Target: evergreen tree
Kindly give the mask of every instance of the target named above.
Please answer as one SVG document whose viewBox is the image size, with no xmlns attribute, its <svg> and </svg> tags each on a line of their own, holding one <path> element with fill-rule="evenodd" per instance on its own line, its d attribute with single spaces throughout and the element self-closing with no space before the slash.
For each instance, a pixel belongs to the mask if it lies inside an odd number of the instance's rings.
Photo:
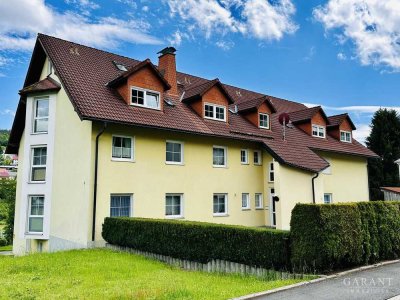
<svg viewBox="0 0 400 300">
<path fill-rule="evenodd" d="M 380 190 L 380 187 L 385 186 L 400 186 L 398 166 L 393 162 L 400 158 L 400 117 L 395 110 L 379 109 L 374 115 L 372 119 L 371 130 L 370 136 L 366 138 L 366 146 L 380 156 L 380 159 L 369 159 L 368 166 L 369 176 L 370 196 L 371 200 L 383 200 L 383 194 Z"/>
</svg>

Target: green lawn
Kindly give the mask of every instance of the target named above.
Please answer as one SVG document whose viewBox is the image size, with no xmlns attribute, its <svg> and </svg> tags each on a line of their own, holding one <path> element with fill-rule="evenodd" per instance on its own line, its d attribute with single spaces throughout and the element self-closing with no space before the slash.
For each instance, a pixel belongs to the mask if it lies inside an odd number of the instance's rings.
<svg viewBox="0 0 400 300">
<path fill-rule="evenodd" d="M 22 257 L 0 257 L 0 268 L 1 272 L 0 283 L 0 299 L 227 299 L 233 297 L 275 288 L 297 282 L 301 280 L 267 281 L 247 276 L 215 274 L 182 270 L 165 264 L 136 255 L 111 251 L 104 249 L 95 249 L 93 250 L 79 250 L 46 254 L 38 254 Z"/>
<path fill-rule="evenodd" d="M 12 245 L 7 245 L 9 246 L 4 246 L 0 247 L 0 252 L 5 251 L 12 251 Z"/>
</svg>

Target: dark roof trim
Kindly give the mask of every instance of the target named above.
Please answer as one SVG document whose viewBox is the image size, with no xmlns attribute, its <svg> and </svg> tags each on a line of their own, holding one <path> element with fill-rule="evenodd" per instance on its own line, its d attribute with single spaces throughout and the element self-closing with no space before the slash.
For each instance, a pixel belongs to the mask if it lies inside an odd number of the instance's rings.
<svg viewBox="0 0 400 300">
<path fill-rule="evenodd" d="M 120 75 L 116 78 L 106 84 L 107 86 L 111 87 L 115 87 L 123 83 L 133 74 L 146 67 L 149 67 L 150 69 L 160 80 L 163 83 L 165 90 L 169 90 L 171 87 L 170 85 L 164 77 L 151 61 L 148 58 L 132 67 L 125 72 Z"/>
<path fill-rule="evenodd" d="M 224 86 L 217 77 L 216 79 L 209 81 L 186 90 L 185 93 L 186 97 L 183 98 L 182 101 L 187 103 L 201 98 L 208 91 L 215 86 L 218 86 L 224 95 L 228 100 L 229 104 L 233 104 L 234 103 L 234 99 L 230 96 L 228 92 Z M 195 90 L 195 92 L 191 93 L 191 90 Z"/>
<path fill-rule="evenodd" d="M 270 108 L 272 113 L 276 113 L 277 111 L 274 106 L 270 100 L 271 99 L 267 96 L 262 96 L 262 97 L 250 100 L 237 104 L 239 114 L 240 113 L 245 113 L 251 111 L 258 110 L 260 106 L 264 103 L 266 103 L 269 108 Z M 254 102 L 254 105 L 250 104 L 249 106 L 249 102 Z"/>
<path fill-rule="evenodd" d="M 301 113 L 305 113 L 306 111 L 310 111 L 311 114 L 307 115 L 296 120 L 292 120 L 292 123 L 295 124 L 307 122 L 311 120 L 319 111 L 325 120 L 328 126 L 329 124 L 329 120 L 327 116 L 321 106 L 315 106 L 317 107 L 307 108 L 302 110 L 291 112 L 289 114 L 291 118 L 295 118 L 296 115 Z"/>
<path fill-rule="evenodd" d="M 21 95 L 25 95 L 34 93 L 38 93 L 48 91 L 59 91 L 61 87 L 61 85 L 49 76 L 48 77 L 42 80 L 28 86 L 20 90 L 19 93 Z"/>
<path fill-rule="evenodd" d="M 343 119 L 337 124 L 328 125 L 327 127 L 330 128 L 335 128 L 340 126 L 344 119 L 347 119 L 350 124 L 350 125 L 352 128 L 352 130 L 356 130 L 356 127 L 350 117 L 347 113 L 342 113 L 344 114 L 330 116 L 329 115 L 328 120 L 332 118 L 339 117 L 343 116 Z"/>
</svg>

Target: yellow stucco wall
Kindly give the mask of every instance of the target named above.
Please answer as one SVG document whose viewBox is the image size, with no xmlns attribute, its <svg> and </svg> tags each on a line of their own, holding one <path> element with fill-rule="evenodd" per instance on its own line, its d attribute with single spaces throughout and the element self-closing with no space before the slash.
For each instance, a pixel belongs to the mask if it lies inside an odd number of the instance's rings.
<svg viewBox="0 0 400 300">
<path fill-rule="evenodd" d="M 109 126 L 100 139 L 99 158 L 99 193 L 97 211 L 97 235 L 100 239 L 101 227 L 104 217 L 109 216 L 110 210 L 110 194 L 133 194 L 133 217 L 165 218 L 165 193 L 184 193 L 184 218 L 188 220 L 255 226 L 265 225 L 266 221 L 265 210 L 255 210 L 254 193 L 263 193 L 265 201 L 267 197 L 264 187 L 264 176 L 266 163 L 273 158 L 264 154 L 262 166 L 253 165 L 253 150 L 257 150 L 257 145 L 245 142 L 173 133 L 165 131 L 114 126 Z M 111 148 L 112 134 L 135 137 L 135 162 L 119 162 L 111 160 Z M 166 140 L 172 140 L 184 142 L 184 165 L 169 165 L 165 163 Z M 213 193 L 228 193 L 228 216 L 220 217 L 213 216 Z M 213 145 L 227 146 L 227 168 L 217 168 L 212 166 L 212 153 Z M 250 193 L 250 210 L 243 211 L 241 207 L 241 193 Z M 240 161 L 240 149 L 249 149 L 249 165 L 242 165 Z M 93 131 L 93 139 L 99 129 Z"/>
</svg>

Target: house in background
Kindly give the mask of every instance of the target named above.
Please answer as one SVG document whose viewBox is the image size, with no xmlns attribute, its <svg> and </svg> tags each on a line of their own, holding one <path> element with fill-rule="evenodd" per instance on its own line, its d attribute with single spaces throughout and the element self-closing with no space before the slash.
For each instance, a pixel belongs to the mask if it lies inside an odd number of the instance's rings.
<svg viewBox="0 0 400 300">
<path fill-rule="evenodd" d="M 385 201 L 400 200 L 400 187 L 381 187 L 381 189 L 384 194 L 384 199 Z M 399 159 L 394 162 L 398 165 L 399 171 L 399 178 L 400 176 L 400 159 Z"/>
<path fill-rule="evenodd" d="M 14 253 L 18 255 L 38 251 L 53 251 L 102 245 L 101 228 L 104 218 L 110 216 L 122 216 L 189 220 L 250 226 L 266 226 L 281 229 L 289 229 L 291 212 L 296 203 L 326 203 L 368 200 L 367 158 L 377 156 L 353 138 L 354 125 L 348 115 L 327 116 L 321 107 L 308 108 L 302 104 L 228 85 L 217 79 L 209 80 L 177 71 L 175 49 L 169 46 L 160 52 L 158 67 L 149 60 L 139 61 L 53 37 L 39 34 L 35 46 L 11 132 L 7 153 L 19 154 L 19 163 L 15 223 Z M 291 119 L 291 123 L 285 128 L 279 121 L 279 116 Z"/>
</svg>

